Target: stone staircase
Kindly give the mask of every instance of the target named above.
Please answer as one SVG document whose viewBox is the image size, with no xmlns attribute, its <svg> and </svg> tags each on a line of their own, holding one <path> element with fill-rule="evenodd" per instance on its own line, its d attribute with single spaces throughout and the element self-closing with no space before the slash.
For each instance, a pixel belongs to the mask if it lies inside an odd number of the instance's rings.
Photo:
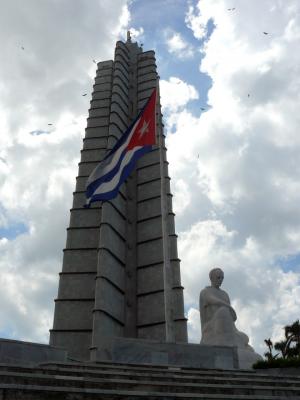
<svg viewBox="0 0 300 400">
<path fill-rule="evenodd" d="M 36 367 L 31 367 L 0 364 L 0 400 L 55 400 L 90 400 L 94 399 L 119 400 L 134 400 L 207 399 L 223 400 L 228 399 L 233 400 L 237 399 L 258 400 L 300 399 L 300 376 L 270 375 L 253 371 L 213 370 L 207 370 L 161 366 L 113 364 L 109 363 L 73 363 L 46 363 Z"/>
</svg>

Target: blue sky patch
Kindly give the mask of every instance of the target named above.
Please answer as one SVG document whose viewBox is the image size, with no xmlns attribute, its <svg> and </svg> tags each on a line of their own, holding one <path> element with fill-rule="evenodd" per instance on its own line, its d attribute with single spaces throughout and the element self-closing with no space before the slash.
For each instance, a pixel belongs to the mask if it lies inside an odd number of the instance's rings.
<svg viewBox="0 0 300 400">
<path fill-rule="evenodd" d="M 158 69 L 161 79 L 167 80 L 172 76 L 177 77 L 195 87 L 199 94 L 199 99 L 191 101 L 186 107 L 189 111 L 198 116 L 202 112 L 201 107 L 207 109 L 207 93 L 212 84 L 210 77 L 200 71 L 200 65 L 203 55 L 200 51 L 201 46 L 205 40 L 201 41 L 195 38 L 191 30 L 187 26 L 185 22 L 185 16 L 188 10 L 190 4 L 196 6 L 197 1 L 187 2 L 175 2 L 172 0 L 154 0 L 150 2 L 144 2 L 136 0 L 129 7 L 131 15 L 131 24 L 135 29 L 144 28 L 143 40 L 137 39 L 140 45 L 144 39 L 146 45 L 143 50 L 154 49 L 156 54 Z M 193 54 L 188 57 L 180 57 L 175 54 L 170 54 L 168 47 L 167 40 L 169 36 L 176 33 L 181 35 L 181 37 L 192 49 Z M 213 33 L 214 25 L 212 20 L 208 22 L 207 31 L 207 38 Z"/>
<path fill-rule="evenodd" d="M 28 228 L 24 223 L 20 222 L 14 222 L 16 223 L 11 222 L 8 227 L 1 227 L 0 225 L 0 238 L 5 238 L 9 240 L 13 240 L 14 239 L 18 236 L 27 232 L 28 232 Z"/>
<path fill-rule="evenodd" d="M 39 130 L 35 130 L 30 132 L 29 133 L 33 136 L 37 136 L 45 134 L 49 134 L 50 133 L 49 131 Z"/>
<path fill-rule="evenodd" d="M 296 253 L 298 254 L 290 255 L 285 257 L 281 257 L 276 260 L 276 264 L 280 266 L 285 272 L 290 271 L 295 271 L 299 272 L 300 270 L 300 253 Z"/>
</svg>

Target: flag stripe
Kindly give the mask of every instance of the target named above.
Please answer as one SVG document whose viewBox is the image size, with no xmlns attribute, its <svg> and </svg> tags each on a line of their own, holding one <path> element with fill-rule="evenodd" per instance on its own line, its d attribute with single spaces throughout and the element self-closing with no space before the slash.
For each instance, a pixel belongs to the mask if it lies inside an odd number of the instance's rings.
<svg viewBox="0 0 300 400">
<path fill-rule="evenodd" d="M 155 133 L 156 127 L 155 120 L 156 89 L 154 89 L 149 99 L 144 107 L 130 126 L 117 142 L 113 148 L 93 171 L 87 180 L 86 191 L 87 202 L 85 207 L 89 207 L 92 202 L 100 200 L 106 200 L 111 199 L 118 194 L 119 188 L 133 170 L 136 162 L 142 155 L 152 150 L 152 145 L 155 144 Z"/>
<path fill-rule="evenodd" d="M 117 184 L 121 176 L 123 168 L 124 168 L 129 164 L 134 153 L 141 149 L 141 147 L 136 147 L 136 148 L 125 153 L 124 157 L 119 165 L 119 169 L 117 173 L 113 176 L 111 180 L 109 181 L 104 182 L 95 192 L 95 194 L 97 194 L 112 190 L 113 186 Z"/>
<path fill-rule="evenodd" d="M 130 133 L 130 129 L 128 129 L 129 133 L 125 142 L 119 147 L 115 153 L 112 150 L 105 158 L 94 170 L 89 177 L 87 181 L 87 196 L 90 197 L 90 193 L 96 189 L 98 185 L 110 178 L 111 175 L 118 170 L 121 161 L 124 156 L 125 151 L 126 153 L 126 148 L 131 138 L 134 133 L 134 127 L 138 124 L 139 120 L 138 118 L 134 123 L 132 131 Z M 102 174 L 98 179 L 94 180 L 96 176 Z"/>
<path fill-rule="evenodd" d="M 122 169 L 121 168 L 118 175 L 118 179 L 114 179 L 114 185 L 111 185 L 110 189 L 103 190 L 101 185 L 98 189 L 92 196 L 92 202 L 93 201 L 103 200 L 107 200 L 111 199 L 117 195 L 120 187 L 123 182 L 127 177 L 133 170 L 135 166 L 136 161 L 143 155 L 151 150 L 151 146 L 140 147 L 137 151 L 135 151 L 133 156 L 129 163 Z M 91 199 L 88 199 L 89 202 Z"/>
<path fill-rule="evenodd" d="M 116 165 L 104 175 L 99 177 L 99 178 L 92 182 L 87 188 L 86 193 L 87 197 L 91 197 L 91 196 L 97 189 L 100 186 L 106 182 L 109 182 L 118 171 L 123 160 L 126 154 L 126 149 L 123 149 L 123 151 L 121 155 L 120 155 Z"/>
</svg>

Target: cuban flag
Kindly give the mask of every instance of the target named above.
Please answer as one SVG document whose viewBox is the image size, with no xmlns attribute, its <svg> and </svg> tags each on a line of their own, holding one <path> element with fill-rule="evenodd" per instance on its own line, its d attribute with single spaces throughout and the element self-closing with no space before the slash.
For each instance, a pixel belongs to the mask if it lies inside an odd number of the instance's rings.
<svg viewBox="0 0 300 400">
<path fill-rule="evenodd" d="M 117 196 L 120 187 L 130 174 L 134 168 L 137 160 L 146 153 L 150 151 L 155 143 L 156 134 L 156 90 L 155 88 L 145 106 L 133 122 L 104 159 L 98 165 L 92 172 L 87 181 L 86 188 L 86 203 L 85 207 L 90 207 L 91 203 L 97 201 L 103 201 L 112 199 Z"/>
</svg>

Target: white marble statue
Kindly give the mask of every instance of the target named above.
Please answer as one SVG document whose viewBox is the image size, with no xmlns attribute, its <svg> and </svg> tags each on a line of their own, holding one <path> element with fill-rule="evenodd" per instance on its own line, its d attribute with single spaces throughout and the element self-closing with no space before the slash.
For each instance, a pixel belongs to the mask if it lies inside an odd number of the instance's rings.
<svg viewBox="0 0 300 400">
<path fill-rule="evenodd" d="M 200 293 L 200 306 L 199 304 L 202 336 L 200 344 L 208 345 L 231 346 L 236 346 L 238 351 L 239 364 L 240 368 L 251 368 L 252 364 L 261 358 L 248 343 L 249 339 L 247 335 L 236 328 L 235 323 L 237 317 L 234 309 L 232 308 L 228 294 L 220 288 L 224 278 L 224 272 L 219 268 L 215 268 L 210 271 L 209 276 L 212 285 L 203 289 Z"/>
</svg>

